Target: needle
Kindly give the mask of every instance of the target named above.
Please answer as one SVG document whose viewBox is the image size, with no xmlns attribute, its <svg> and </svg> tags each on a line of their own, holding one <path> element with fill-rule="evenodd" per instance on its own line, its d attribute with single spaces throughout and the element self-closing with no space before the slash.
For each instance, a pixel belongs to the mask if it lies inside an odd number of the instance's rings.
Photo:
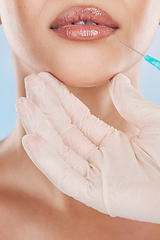
<svg viewBox="0 0 160 240">
<path fill-rule="evenodd" d="M 130 47 L 124 43 L 119 40 L 115 39 L 117 41 L 121 43 L 126 46 L 132 50 L 136 52 L 144 57 L 146 55 L 144 55 L 131 47 Z"/>
<path fill-rule="evenodd" d="M 124 45 L 130 49 L 136 52 L 142 56 L 143 56 L 145 60 L 154 66 L 159 70 L 160 70 L 160 61 L 159 61 L 156 59 L 148 55 L 144 55 L 131 47 L 124 43 L 119 40 L 115 39 L 117 41 Z"/>
</svg>

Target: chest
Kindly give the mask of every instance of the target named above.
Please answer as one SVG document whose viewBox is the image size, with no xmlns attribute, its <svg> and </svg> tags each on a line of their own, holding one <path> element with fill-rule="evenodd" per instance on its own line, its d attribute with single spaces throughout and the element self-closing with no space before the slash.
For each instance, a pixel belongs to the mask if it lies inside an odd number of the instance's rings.
<svg viewBox="0 0 160 240">
<path fill-rule="evenodd" d="M 38 200 L 28 199 L 11 199 L 0 204 L 0 239 L 11 240 L 26 240 L 30 239 L 39 240 L 70 240 L 74 239 L 79 240 L 98 240 L 96 239 L 105 240 L 150 240 L 160 240 L 160 225 L 158 224 L 145 223 L 119 218 L 113 218 L 107 215 L 101 214 L 94 218 L 86 218 L 84 213 L 84 217 L 80 216 L 67 214 L 58 210 L 51 208 L 42 202 Z"/>
</svg>

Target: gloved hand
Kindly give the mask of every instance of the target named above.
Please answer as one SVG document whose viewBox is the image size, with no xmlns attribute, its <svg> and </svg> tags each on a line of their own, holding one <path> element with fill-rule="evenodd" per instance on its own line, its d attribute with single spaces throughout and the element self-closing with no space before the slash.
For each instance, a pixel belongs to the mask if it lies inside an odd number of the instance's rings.
<svg viewBox="0 0 160 240">
<path fill-rule="evenodd" d="M 31 73 L 26 80 L 26 90 L 27 98 L 20 98 L 16 104 L 18 114 L 27 133 L 23 138 L 22 143 L 27 153 L 33 162 L 56 187 L 64 193 L 104 214 L 108 214 L 113 217 L 119 217 L 146 222 L 160 223 L 160 107 L 146 100 L 141 93 L 136 90 L 130 83 L 129 79 L 122 74 L 116 75 L 109 84 L 109 89 L 112 100 L 117 110 L 124 119 L 133 124 L 139 129 L 138 135 L 132 136 L 116 129 L 108 125 L 98 118 L 91 114 L 90 110 L 77 98 L 68 90 L 64 84 L 48 73 L 43 72 L 37 75 Z"/>
</svg>

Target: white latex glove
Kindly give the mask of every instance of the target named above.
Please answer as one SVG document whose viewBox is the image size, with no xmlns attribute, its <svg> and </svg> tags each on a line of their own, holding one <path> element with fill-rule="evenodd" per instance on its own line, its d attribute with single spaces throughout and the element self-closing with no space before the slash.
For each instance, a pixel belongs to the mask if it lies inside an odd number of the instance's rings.
<svg viewBox="0 0 160 240">
<path fill-rule="evenodd" d="M 136 90 L 130 83 L 129 79 L 122 74 L 116 75 L 110 83 L 110 92 L 112 100 L 116 108 L 120 115 L 139 129 L 139 134 L 135 136 L 128 135 L 120 131 L 113 128 L 91 114 L 89 109 L 77 98 L 71 94 L 64 84 L 48 73 L 43 72 L 37 75 L 31 73 L 26 80 L 26 88 L 27 98 L 20 98 L 16 103 L 18 114 L 27 133 L 22 140 L 24 148 L 33 162 L 58 189 L 77 200 L 105 214 L 108 214 L 113 217 L 119 217 L 146 222 L 160 223 L 160 107 L 146 100 L 141 93 Z"/>
</svg>

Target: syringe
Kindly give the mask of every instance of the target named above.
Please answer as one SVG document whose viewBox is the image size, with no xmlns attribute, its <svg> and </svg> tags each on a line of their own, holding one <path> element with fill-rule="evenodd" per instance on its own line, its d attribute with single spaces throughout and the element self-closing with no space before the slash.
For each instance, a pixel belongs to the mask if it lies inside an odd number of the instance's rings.
<svg viewBox="0 0 160 240">
<path fill-rule="evenodd" d="M 145 60 L 154 66 L 159 70 L 160 70 L 160 61 L 159 61 L 156 59 L 148 55 L 144 55 L 131 47 L 127 45 L 119 40 L 115 39 L 117 41 L 126 46 L 132 50 L 143 56 Z"/>
</svg>

